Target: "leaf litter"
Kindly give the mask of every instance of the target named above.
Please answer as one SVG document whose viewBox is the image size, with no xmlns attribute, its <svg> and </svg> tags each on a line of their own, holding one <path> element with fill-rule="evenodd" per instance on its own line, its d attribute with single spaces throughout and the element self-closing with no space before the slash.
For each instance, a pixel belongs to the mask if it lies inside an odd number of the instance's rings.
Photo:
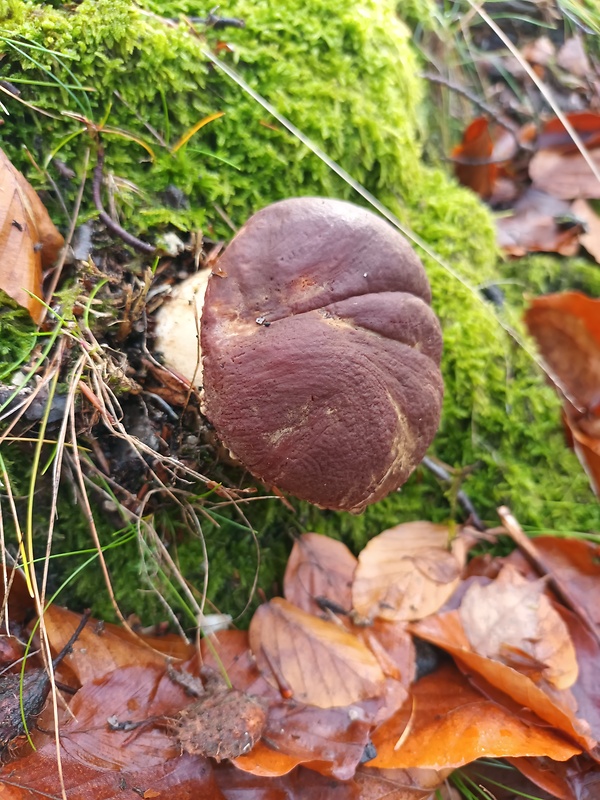
<svg viewBox="0 0 600 800">
<path fill-rule="evenodd" d="M 560 785 L 555 796 L 573 797 L 579 774 L 567 766 L 554 783 L 547 779 L 548 765 L 578 763 L 592 784 L 600 774 L 600 693 L 595 676 L 600 650 L 597 635 L 551 588 L 557 579 L 597 616 L 594 586 L 598 570 L 595 544 L 540 538 L 539 557 L 549 569 L 544 577 L 524 559 L 487 559 L 485 570 L 465 567 L 466 551 L 476 540 L 473 529 L 460 529 L 452 538 L 447 528 L 416 521 L 380 535 L 356 559 L 331 540 L 313 533 L 298 537 L 284 583 L 287 599 L 274 598 L 257 609 L 249 632 L 231 630 L 207 635 L 196 648 L 172 637 L 138 637 L 91 619 L 58 668 L 58 679 L 67 681 L 76 693 L 59 712 L 60 754 L 68 798 L 156 797 L 267 798 L 319 797 L 326 784 L 333 798 L 391 797 L 430 800 L 452 771 L 483 757 L 509 759 L 534 785 Z M 25 742 L 10 752 L 0 774 L 3 796 L 12 800 L 57 795 L 56 746 L 46 730 L 53 721 L 45 714 L 43 727 L 34 731 L 35 751 Z M 380 601 L 397 583 L 399 596 L 414 589 L 421 613 L 411 622 L 379 615 Z M 78 615 L 51 605 L 45 619 L 53 651 L 57 653 L 77 624 Z M 430 642 L 448 653 L 435 669 L 420 679 L 414 637 Z M 326 567 L 334 562 L 339 554 L 341 567 L 328 580 Z M 386 542 L 391 543 L 387 563 L 378 549 Z M 357 610 L 351 599 L 356 596 L 364 602 Z M 377 565 L 381 565 L 380 587 L 375 580 Z M 307 793 L 298 795 L 301 777 Z M 297 596 L 302 609 L 289 600 Z M 18 691 L 12 707 L 19 709 Z"/>
</svg>

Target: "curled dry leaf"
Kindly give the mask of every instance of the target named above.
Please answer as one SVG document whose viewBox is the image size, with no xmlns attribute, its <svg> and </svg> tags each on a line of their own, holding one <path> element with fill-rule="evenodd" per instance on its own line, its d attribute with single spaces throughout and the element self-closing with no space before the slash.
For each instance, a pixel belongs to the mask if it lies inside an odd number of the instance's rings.
<svg viewBox="0 0 600 800">
<path fill-rule="evenodd" d="M 352 604 L 351 587 L 357 559 L 344 544 L 329 537 L 314 533 L 305 533 L 296 540 L 289 558 L 284 577 L 284 595 L 287 600 L 308 613 L 322 615 L 324 602 L 332 609 L 350 611 Z"/>
<path fill-rule="evenodd" d="M 527 676 L 517 670 L 498 661 L 492 660 L 473 652 L 461 624 L 458 611 L 450 611 L 429 617 L 411 625 L 412 631 L 418 636 L 444 649 L 454 657 L 461 669 L 475 673 L 501 692 L 507 695 L 519 705 L 534 712 L 539 717 L 557 728 L 587 750 L 593 750 L 597 743 L 586 720 L 577 716 L 577 703 L 570 690 L 559 691 L 548 685 L 542 688 Z M 584 717 L 587 711 L 583 707 L 579 713 Z"/>
<path fill-rule="evenodd" d="M 448 665 L 415 683 L 412 700 L 373 733 L 372 739 L 378 754 L 368 765 L 383 768 L 407 768 L 416 766 L 433 769 L 457 768 L 478 758 L 535 755 L 549 755 L 556 760 L 563 761 L 580 752 L 579 748 L 568 742 L 557 732 L 545 728 L 527 724 L 502 706 L 483 697 L 453 665 Z"/>
<path fill-rule="evenodd" d="M 35 192 L 22 174 L 11 163 L 0 149 L 0 289 L 28 311 L 36 323 L 40 320 L 43 312 L 43 305 L 38 298 L 42 296 L 42 267 L 52 264 L 64 243 L 64 239 L 52 222 L 45 208 Z"/>
<path fill-rule="evenodd" d="M 381 692 L 385 678 L 375 656 L 357 637 L 333 623 L 324 621 L 299 609 L 281 598 L 275 598 L 257 609 L 250 626 L 249 634 L 251 647 L 259 667 L 268 680 L 278 686 L 285 695 L 305 703 L 325 708 L 348 705 L 377 695 Z"/>
<path fill-rule="evenodd" d="M 534 582 L 523 578 L 514 567 L 508 565 L 503 568 L 495 581 L 486 585 L 473 583 L 464 595 L 459 611 L 461 623 L 473 650 L 481 655 L 510 664 L 516 654 L 522 654 L 526 663 L 529 658 L 540 664 L 543 678 L 560 690 L 573 686 L 578 674 L 578 665 L 574 647 L 566 625 L 545 593 L 546 581 L 542 579 Z"/>
<path fill-rule="evenodd" d="M 451 595 L 458 584 L 460 572 L 465 561 L 466 545 L 459 536 L 450 545 L 448 528 L 428 522 L 413 522 L 399 525 L 382 533 L 371 540 L 360 554 L 352 588 L 353 607 L 358 614 L 367 619 L 379 618 L 391 621 L 415 620 L 436 612 Z"/>
</svg>

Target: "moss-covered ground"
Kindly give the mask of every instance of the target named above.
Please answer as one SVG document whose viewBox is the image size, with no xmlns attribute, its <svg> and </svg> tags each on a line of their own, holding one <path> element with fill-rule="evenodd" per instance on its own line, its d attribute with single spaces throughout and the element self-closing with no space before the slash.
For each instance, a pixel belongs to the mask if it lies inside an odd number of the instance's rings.
<svg viewBox="0 0 600 800">
<path fill-rule="evenodd" d="M 46 180 L 26 152 L 55 178 L 70 209 L 79 184 L 54 172 L 57 158 L 80 175 L 88 147 L 93 164 L 98 129 L 104 145 L 113 205 L 128 231 L 150 237 L 171 228 L 184 232 L 199 228 L 212 239 L 231 237 L 227 219 L 237 226 L 266 203 L 294 195 L 319 194 L 363 202 L 349 186 L 208 60 L 203 49 L 215 49 L 245 80 L 428 243 L 453 270 L 453 275 L 432 257 L 424 256 L 445 338 L 443 369 L 446 390 L 443 419 L 431 452 L 457 470 L 456 486 L 444 487 L 420 468 L 402 490 L 358 516 L 320 511 L 292 500 L 293 511 L 276 500 L 256 501 L 243 509 L 259 537 L 261 552 L 260 586 L 267 592 L 281 576 L 293 532 L 315 530 L 343 538 L 356 551 L 374 534 L 401 521 L 420 518 L 442 521 L 461 516 L 453 498 L 460 482 L 483 518 L 493 523 L 495 507 L 508 503 L 525 527 L 538 530 L 589 531 L 600 528 L 600 512 L 574 455 L 566 448 L 559 420 L 559 403 L 529 354 L 506 329 L 522 334 L 519 319 L 525 295 L 574 286 L 598 295 L 599 271 L 583 260 L 558 260 L 544 255 L 506 264 L 498 256 L 491 217 L 475 196 L 457 186 L 444 170 L 424 166 L 422 155 L 427 135 L 421 124 L 426 97 L 409 31 L 390 0 L 230 0 L 217 13 L 245 20 L 245 26 L 191 33 L 188 25 L 151 16 L 206 15 L 208 8 L 192 0 L 132 3 L 128 0 L 84 0 L 79 5 L 0 0 L 0 34 L 4 37 L 2 77 L 19 87 L 22 99 L 53 116 L 49 117 L 4 95 L 1 99 L 10 113 L 0 131 L 0 144 L 43 194 L 56 220 L 64 227 L 67 221 Z M 257 562 L 255 540 L 227 507 L 218 527 L 202 519 L 210 565 L 209 597 L 222 609 L 238 613 L 246 603 Z M 137 611 L 147 618 L 161 611 L 142 587 L 137 546 L 133 541 L 107 554 L 117 595 L 125 612 Z M 164 535 L 188 579 L 202 582 L 203 546 L 162 506 Z M 86 524 L 65 484 L 57 526 L 57 546 L 69 550 L 90 547 Z M 109 611 L 99 572 L 90 567 L 73 581 L 68 601 L 93 606 L 98 614 Z M 503 308 L 487 302 L 478 289 L 493 282 L 506 294 Z M 216 112 L 225 112 L 176 149 L 174 144 L 200 120 Z M 100 533 L 108 541 L 116 522 L 99 512 Z M 410 3 L 405 9 L 411 19 L 427 15 L 427 3 Z M 84 194 L 81 220 L 94 215 L 89 191 Z M 185 200 L 177 209 L 165 199 L 174 186 Z M 46 526 L 43 513 L 35 515 L 41 549 Z M 66 575 L 74 562 L 64 559 Z"/>
</svg>

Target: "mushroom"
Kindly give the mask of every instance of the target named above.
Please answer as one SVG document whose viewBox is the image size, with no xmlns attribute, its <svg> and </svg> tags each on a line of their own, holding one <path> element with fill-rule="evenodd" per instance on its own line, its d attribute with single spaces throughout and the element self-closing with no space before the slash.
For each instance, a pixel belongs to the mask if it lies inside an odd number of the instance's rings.
<svg viewBox="0 0 600 800">
<path fill-rule="evenodd" d="M 420 462 L 438 427 L 444 387 L 439 369 L 442 345 L 440 325 L 430 306 L 431 292 L 423 266 L 403 236 L 373 213 L 343 201 L 306 197 L 280 201 L 254 214 L 231 241 L 208 282 L 200 328 L 203 369 L 203 411 L 223 443 L 256 478 L 323 508 L 359 512 L 401 486 Z"/>
</svg>

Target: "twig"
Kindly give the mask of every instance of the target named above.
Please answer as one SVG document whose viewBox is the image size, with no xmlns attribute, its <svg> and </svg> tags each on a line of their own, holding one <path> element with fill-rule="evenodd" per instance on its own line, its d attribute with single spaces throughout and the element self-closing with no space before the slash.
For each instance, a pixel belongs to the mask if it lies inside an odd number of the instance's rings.
<svg viewBox="0 0 600 800">
<path fill-rule="evenodd" d="M 482 532 L 486 530 L 486 526 L 481 520 L 472 503 L 468 496 L 463 490 L 459 490 L 456 495 L 456 499 L 468 516 L 473 527 Z M 452 483 L 453 479 L 449 472 L 440 464 L 429 457 L 425 456 L 421 463 L 435 475 L 439 479 L 445 482 Z"/>
<path fill-rule="evenodd" d="M 103 147 L 99 147 L 97 157 L 97 162 L 94 169 L 93 188 L 93 199 L 100 219 L 110 231 L 119 237 L 126 244 L 139 251 L 148 254 L 154 254 L 157 248 L 141 240 L 129 233 L 116 222 L 110 216 L 104 209 L 101 198 L 101 188 L 103 175 L 104 157 Z"/>
</svg>

